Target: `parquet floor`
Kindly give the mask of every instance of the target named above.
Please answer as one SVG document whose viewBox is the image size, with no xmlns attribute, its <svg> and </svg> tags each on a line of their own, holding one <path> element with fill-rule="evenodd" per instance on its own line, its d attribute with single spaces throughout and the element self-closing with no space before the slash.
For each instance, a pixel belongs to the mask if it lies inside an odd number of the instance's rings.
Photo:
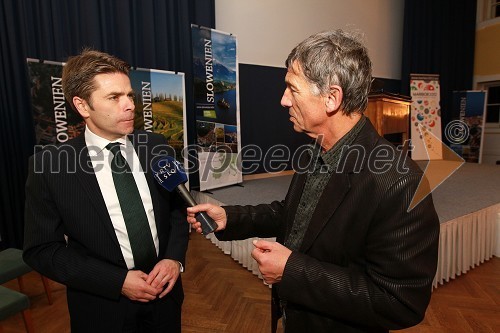
<svg viewBox="0 0 500 333">
<path fill-rule="evenodd" d="M 183 333 L 266 333 L 270 332 L 270 289 L 256 277 L 198 234 L 192 234 L 188 252 L 186 271 L 183 275 L 183 281 L 186 298 L 183 307 Z M 408 333 L 500 333 L 500 258 L 495 257 L 480 266 L 434 290 L 431 302 L 424 321 L 415 327 L 397 332 Z M 33 272 L 25 276 L 26 292 L 30 298 L 33 320 L 37 333 L 69 333 L 69 318 L 66 304 L 65 287 L 55 282 L 51 282 L 54 304 L 49 306 L 39 275 Z M 25 333 L 24 325 L 20 313 L 0 322 L 4 333 Z M 18 290 L 17 280 L 3 285 Z"/>
</svg>

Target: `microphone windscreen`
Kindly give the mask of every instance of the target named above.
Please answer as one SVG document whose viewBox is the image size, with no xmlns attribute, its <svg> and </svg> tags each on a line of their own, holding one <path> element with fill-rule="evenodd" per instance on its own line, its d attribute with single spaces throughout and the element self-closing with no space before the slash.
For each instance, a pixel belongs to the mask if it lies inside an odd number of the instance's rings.
<svg viewBox="0 0 500 333">
<path fill-rule="evenodd" d="M 154 158 L 151 164 L 151 170 L 153 171 L 154 177 L 162 187 L 166 189 L 171 192 L 179 185 L 187 182 L 187 176 L 180 162 L 173 158 L 169 156 L 163 156 Z"/>
</svg>

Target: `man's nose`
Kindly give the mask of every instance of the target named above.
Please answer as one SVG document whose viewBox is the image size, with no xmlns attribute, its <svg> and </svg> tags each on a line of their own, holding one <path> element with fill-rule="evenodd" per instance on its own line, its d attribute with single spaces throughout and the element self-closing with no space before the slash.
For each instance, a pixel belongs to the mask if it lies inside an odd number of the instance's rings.
<svg viewBox="0 0 500 333">
<path fill-rule="evenodd" d="M 135 110 L 135 104 L 133 99 L 127 96 L 125 99 L 124 105 L 126 110 Z"/>
<path fill-rule="evenodd" d="M 290 107 L 292 106 L 291 99 L 288 97 L 287 90 L 285 90 L 281 99 L 281 102 L 280 102 L 283 107 Z"/>
</svg>

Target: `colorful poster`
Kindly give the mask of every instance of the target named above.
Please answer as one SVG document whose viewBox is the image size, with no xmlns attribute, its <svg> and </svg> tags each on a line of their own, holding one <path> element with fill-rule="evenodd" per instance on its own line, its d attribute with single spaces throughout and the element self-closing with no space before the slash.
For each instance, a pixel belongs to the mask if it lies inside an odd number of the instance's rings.
<svg viewBox="0 0 500 333">
<path fill-rule="evenodd" d="M 150 69 L 137 69 L 130 71 L 130 78 L 132 87 L 135 93 L 135 128 L 162 134 L 166 137 L 178 160 L 182 160 L 182 151 L 187 141 L 184 129 L 186 116 L 184 74 Z M 85 124 L 82 118 L 66 103 L 62 87 L 62 69 L 64 64 L 59 62 L 41 61 L 34 59 L 28 59 L 28 65 L 31 81 L 31 87 L 32 105 L 37 144 L 42 145 L 63 143 L 76 136 L 84 130 Z"/>
<path fill-rule="evenodd" d="M 413 148 L 411 155 L 413 160 L 442 159 L 442 148 L 441 144 L 436 144 L 436 140 L 432 140 L 429 136 L 432 134 L 441 141 L 441 124 L 440 93 L 439 76 L 432 74 L 411 74 L 410 85 L 410 90 L 412 99 L 411 108 L 411 141 Z"/>
<path fill-rule="evenodd" d="M 450 147 L 467 162 L 481 163 L 483 135 L 484 122 L 485 102 L 486 94 L 482 91 L 453 91 L 453 111 L 459 111 L 460 131 L 459 135 L 453 132 L 447 133 L 450 143 Z M 448 126 L 447 129 L 451 131 L 453 130 L 457 131 L 459 127 L 455 126 Z"/>
<path fill-rule="evenodd" d="M 192 25 L 193 59 L 194 88 L 196 123 L 196 140 L 198 147 L 198 152 L 200 187 L 200 191 L 234 184 L 242 182 L 241 163 L 240 122 L 238 88 L 237 43 L 236 36 L 211 29 Z"/>
</svg>

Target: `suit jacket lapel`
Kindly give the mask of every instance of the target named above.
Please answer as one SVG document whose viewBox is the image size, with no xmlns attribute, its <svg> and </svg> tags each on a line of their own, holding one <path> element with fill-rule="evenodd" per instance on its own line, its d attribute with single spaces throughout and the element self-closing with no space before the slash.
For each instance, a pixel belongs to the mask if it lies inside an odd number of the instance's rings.
<svg viewBox="0 0 500 333">
<path fill-rule="evenodd" d="M 324 190 L 318 202 L 304 237 L 300 250 L 304 252 L 308 250 L 323 228 L 341 204 L 344 198 L 350 189 L 350 184 L 349 175 L 353 173 L 361 172 L 367 163 L 368 155 L 371 151 L 377 140 L 378 136 L 370 121 L 368 119 L 357 137 L 344 154 L 339 164 L 340 169 L 333 173 Z M 356 150 L 359 154 L 355 152 L 350 154 L 351 149 Z"/>
<path fill-rule="evenodd" d="M 115 243 L 118 247 L 120 246 L 113 226 L 103 197 L 89 156 L 87 147 L 85 143 L 84 132 L 73 141 L 73 143 L 79 165 L 76 166 L 76 175 L 80 185 L 87 194 L 89 199 L 100 216 L 106 229 L 110 234 Z"/>
<path fill-rule="evenodd" d="M 149 188 L 152 201 L 155 218 L 156 227 L 159 235 L 160 233 L 160 228 L 162 224 L 158 222 L 161 220 L 159 207 L 160 203 L 160 199 L 158 195 L 154 195 L 153 191 L 156 191 L 157 182 L 153 179 L 150 168 L 150 160 L 148 159 L 150 148 L 147 141 L 143 141 L 140 139 L 147 136 L 144 134 L 139 134 L 135 131 L 128 136 L 129 140 L 133 143 L 134 148 L 141 164 L 142 170 L 144 171 L 146 180 Z M 141 146 L 142 148 L 138 148 Z"/>
<path fill-rule="evenodd" d="M 284 230 L 281 228 L 281 234 L 278 234 L 277 241 L 284 243 L 284 241 L 288 235 L 292 227 L 296 213 L 303 190 L 305 183 L 306 177 L 306 173 L 299 174 L 297 172 L 292 179 L 291 184 L 286 197 L 285 201 L 287 204 L 285 208 L 286 214 L 285 220 L 286 222 Z"/>
<path fill-rule="evenodd" d="M 300 250 L 300 252 L 305 252 L 313 243 L 325 225 L 330 219 L 343 200 L 350 188 L 349 178 L 347 174 L 340 173 L 333 173 L 322 194 L 318 202 L 315 210 L 312 216 L 307 230 L 304 236 Z"/>
</svg>

